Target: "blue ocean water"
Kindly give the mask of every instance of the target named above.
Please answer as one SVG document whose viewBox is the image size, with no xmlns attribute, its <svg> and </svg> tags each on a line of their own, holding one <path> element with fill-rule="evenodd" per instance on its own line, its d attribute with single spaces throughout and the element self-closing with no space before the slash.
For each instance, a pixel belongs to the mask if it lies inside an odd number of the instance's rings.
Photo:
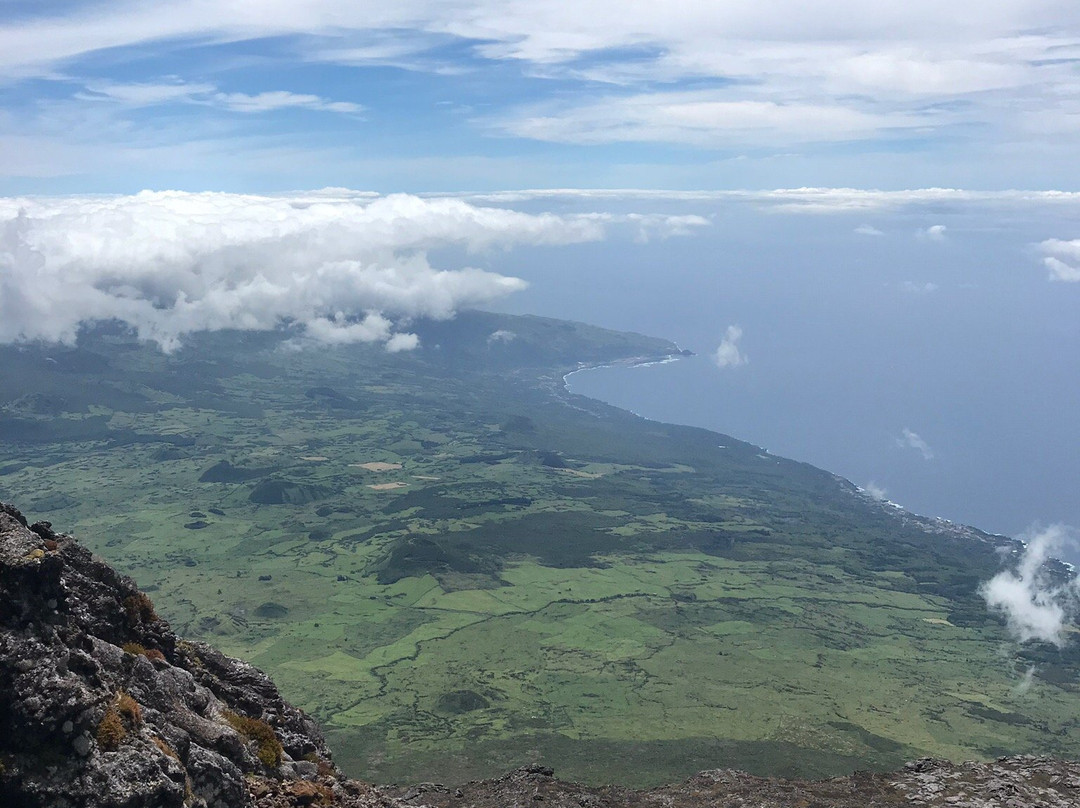
<svg viewBox="0 0 1080 808">
<path fill-rule="evenodd" d="M 499 308 L 577 320 L 670 338 L 697 355 L 677 362 L 638 368 L 603 368 L 572 375 L 571 389 L 658 420 L 705 426 L 837 473 L 918 513 L 950 519 L 1008 535 L 1020 535 L 1034 524 L 1080 524 L 1080 284 L 1049 282 L 1036 245 L 1045 238 L 1080 236 L 1066 211 L 940 210 L 812 216 L 720 207 L 709 213 L 714 224 L 693 236 L 637 243 L 617 240 L 485 257 L 480 265 L 528 279 L 531 287 Z M 711 357 L 731 324 L 743 330 L 738 348 L 748 361 L 740 366 L 720 368 Z M 882 234 L 864 236 L 855 229 L 869 225 Z M 936 239 L 925 234 L 935 224 L 944 228 Z"/>
</svg>

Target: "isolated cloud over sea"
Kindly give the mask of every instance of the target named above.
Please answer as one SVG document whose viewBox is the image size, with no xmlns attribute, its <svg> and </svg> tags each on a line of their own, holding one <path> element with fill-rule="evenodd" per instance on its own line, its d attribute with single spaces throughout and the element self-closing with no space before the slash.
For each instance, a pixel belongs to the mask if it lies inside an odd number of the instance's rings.
<svg viewBox="0 0 1080 808">
<path fill-rule="evenodd" d="M 1068 241 L 1055 239 L 1050 239 L 1040 243 L 1039 247 L 1044 254 L 1043 262 L 1049 271 L 1049 280 L 1069 282 L 1080 282 L 1080 239 Z"/>
<path fill-rule="evenodd" d="M 527 245 L 556 245 L 601 240 L 615 223 L 602 216 L 534 214 L 472 204 L 462 199 L 370 195 L 332 189 L 304 194 L 265 196 L 212 193 L 144 192 L 136 195 L 0 199 L 0 342 L 39 339 L 71 342 L 84 322 L 117 318 L 170 351 L 190 332 L 231 328 L 265 330 L 291 322 L 302 336 L 327 343 L 380 342 L 390 350 L 408 350 L 418 343 L 403 327 L 413 317 L 447 318 L 460 308 L 486 303 L 526 287 L 523 280 L 469 267 L 437 268 L 428 263 L 429 250 L 453 246 L 471 252 Z M 684 231 L 684 221 L 665 228 L 662 222 L 649 222 L 660 230 Z"/>
<path fill-rule="evenodd" d="M 981 587 L 980 591 L 990 608 L 1005 615 L 1010 632 L 1018 642 L 1037 640 L 1063 646 L 1067 627 L 1080 613 L 1080 589 L 1077 579 L 1065 583 L 1052 577 L 1044 565 L 1052 557 L 1059 554 L 1066 544 L 1075 542 L 1075 538 L 1065 526 L 1056 525 L 1036 532 L 1029 537 L 1024 551 L 1013 569 L 1002 571 Z"/>
<path fill-rule="evenodd" d="M 720 369 L 739 367 L 747 363 L 750 359 L 739 349 L 739 343 L 743 335 L 741 327 L 737 325 L 729 325 L 726 330 L 724 338 L 713 354 L 713 360 Z"/>
<path fill-rule="evenodd" d="M 930 226 L 917 232 L 916 236 L 921 240 L 935 242 L 944 242 L 947 238 L 946 233 L 947 227 L 939 224 Z"/>
<path fill-rule="evenodd" d="M 909 428 L 904 427 L 901 437 L 897 438 L 896 442 L 899 447 L 913 449 L 919 452 L 925 460 L 930 460 L 934 458 L 934 453 L 930 446 L 920 435 Z"/>
</svg>

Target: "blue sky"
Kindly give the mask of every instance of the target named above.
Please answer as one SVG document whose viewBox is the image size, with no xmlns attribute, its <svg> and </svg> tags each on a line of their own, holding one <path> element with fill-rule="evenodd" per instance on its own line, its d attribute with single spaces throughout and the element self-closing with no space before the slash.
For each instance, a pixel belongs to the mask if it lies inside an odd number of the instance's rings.
<svg viewBox="0 0 1080 808">
<path fill-rule="evenodd" d="M 1080 5 L 1062 0 L 859 1 L 669 2 L 458 0 L 262 2 L 31 2 L 0 0 L 0 193 L 130 192 L 143 189 L 270 191 L 331 185 L 390 191 L 486 190 L 525 187 L 764 188 L 801 186 L 1020 188 L 1075 188 L 1080 177 Z"/>
</svg>

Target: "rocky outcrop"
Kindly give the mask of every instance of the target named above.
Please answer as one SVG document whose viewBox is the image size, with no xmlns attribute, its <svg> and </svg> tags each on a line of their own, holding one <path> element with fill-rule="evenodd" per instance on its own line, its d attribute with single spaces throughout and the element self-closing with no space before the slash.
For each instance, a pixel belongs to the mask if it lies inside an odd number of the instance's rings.
<svg viewBox="0 0 1080 808">
<path fill-rule="evenodd" d="M 913 808 L 1075 808 L 1080 805 L 1080 764 L 1047 758 L 1010 757 L 987 763 L 953 764 L 943 760 L 925 759 L 908 764 L 902 771 L 888 774 L 861 773 L 822 781 L 803 781 L 756 777 L 733 770 L 704 771 L 681 784 L 641 792 L 613 786 L 589 787 L 555 780 L 551 769 L 540 766 L 525 767 L 500 778 L 452 788 L 431 784 L 391 790 L 406 805 L 436 808 L 662 808 L 886 808 L 890 806 Z"/>
<path fill-rule="evenodd" d="M 5 808 L 107 806 L 119 808 L 276 806 L 330 804 L 365 806 L 388 804 L 372 788 L 341 778 L 315 722 L 282 699 L 272 682 L 258 670 L 202 644 L 180 641 L 137 586 L 67 536 L 55 534 L 48 523 L 30 524 L 11 506 L 0 506 L 0 802 Z"/>
<path fill-rule="evenodd" d="M 925 758 L 891 774 L 860 774 L 814 782 L 761 778 L 730 770 L 706 771 L 679 785 L 638 792 L 614 786 L 592 787 L 557 781 L 548 767 L 530 766 L 496 779 L 449 788 L 433 784 L 380 790 L 340 775 L 313 720 L 283 700 L 272 682 L 257 669 L 200 643 L 180 641 L 135 585 L 67 536 L 55 534 L 48 523 L 29 524 L 17 510 L 0 502 L 0 806 L 7 808 L 293 808 L 297 806 L 475 808 L 703 808 L 714 806 L 768 808 L 864 808 L 871 806 L 978 808 L 1080 808 L 1080 763 L 1044 758 L 1010 757 L 987 763 L 956 764 Z"/>
</svg>

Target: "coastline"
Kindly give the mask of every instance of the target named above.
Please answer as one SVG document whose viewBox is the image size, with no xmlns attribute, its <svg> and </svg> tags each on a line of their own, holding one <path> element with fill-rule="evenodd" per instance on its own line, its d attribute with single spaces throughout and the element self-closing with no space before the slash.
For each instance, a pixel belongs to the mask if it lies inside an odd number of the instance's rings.
<svg viewBox="0 0 1080 808">
<path fill-rule="evenodd" d="M 852 494 L 877 505 L 899 520 L 916 522 L 926 531 L 932 533 L 958 535 L 977 541 L 986 542 L 1015 549 L 1018 544 L 1022 547 L 1026 544 L 1020 539 L 1004 534 L 984 530 L 973 525 L 939 516 L 926 515 L 912 510 L 890 499 L 876 497 L 864 488 L 846 477 L 812 463 L 781 455 L 774 455 L 766 449 L 748 441 L 744 441 L 773 458 L 808 464 L 827 472 L 851 490 Z M 610 368 L 642 368 L 672 363 L 694 355 L 691 351 L 680 350 L 660 357 L 635 357 L 595 364 L 583 363 L 562 375 L 562 386 L 564 394 L 580 396 L 626 411 L 639 418 L 665 423 L 662 419 L 651 418 L 625 406 L 612 403 L 600 398 L 582 393 L 576 393 L 570 389 L 569 377 L 582 372 Z M 699 427 L 720 434 L 715 428 L 696 424 L 683 423 L 682 425 Z M 1071 567 L 1069 562 L 1059 559 L 1054 559 Z"/>
<path fill-rule="evenodd" d="M 647 367 L 672 363 L 695 354 L 685 351 L 668 354 L 660 358 L 652 357 L 634 357 L 597 364 L 581 363 L 574 369 L 562 375 L 562 385 L 566 392 L 571 393 L 568 380 L 570 376 L 586 371 L 608 368 L 625 367 Z"/>
</svg>

